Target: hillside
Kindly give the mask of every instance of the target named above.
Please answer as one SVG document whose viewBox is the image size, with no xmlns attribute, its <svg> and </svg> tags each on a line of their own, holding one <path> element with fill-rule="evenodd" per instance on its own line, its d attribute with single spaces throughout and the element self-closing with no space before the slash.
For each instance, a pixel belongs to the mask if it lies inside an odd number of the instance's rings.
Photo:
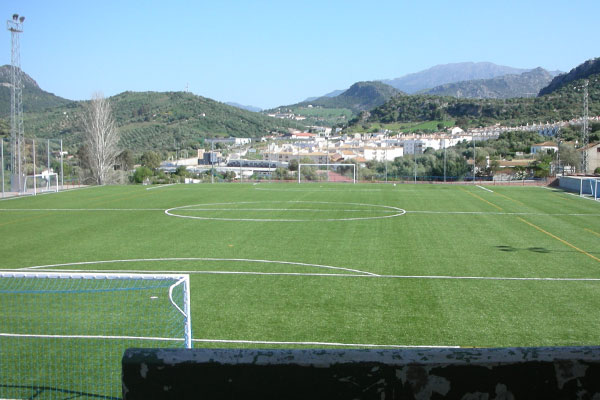
<svg viewBox="0 0 600 400">
<path fill-rule="evenodd" d="M 427 95 L 397 96 L 380 106 L 368 112 L 363 113 L 348 124 L 352 127 L 359 124 L 380 123 L 387 124 L 405 122 L 452 120 L 460 120 L 459 126 L 465 125 L 484 126 L 496 123 L 500 123 L 508 125 L 518 125 L 536 122 L 567 120 L 580 117 L 582 113 L 583 96 L 576 86 L 582 86 L 583 80 L 577 80 L 548 95 L 532 98 L 492 99 L 460 99 L 452 97 L 443 97 Z M 590 79 L 589 92 L 589 115 L 600 115 L 600 73 L 586 77 Z"/>
<path fill-rule="evenodd" d="M 488 62 L 465 62 L 440 65 L 419 72 L 406 75 L 398 78 L 381 81 L 401 91 L 411 94 L 427 89 L 450 83 L 480 79 L 488 79 L 509 74 L 520 74 L 527 71 L 526 69 L 521 69 L 493 64 Z"/>
<path fill-rule="evenodd" d="M 260 137 L 273 131 L 286 132 L 289 127 L 303 128 L 295 122 L 271 118 L 259 113 L 250 112 L 186 92 L 125 92 L 110 98 L 114 116 L 121 134 L 121 147 L 137 152 L 148 150 L 170 150 L 176 146 L 184 148 L 196 148 L 202 144 L 203 138 L 219 136 L 252 137 Z M 83 102 L 73 102 L 67 105 L 35 113 L 25 113 L 25 132 L 28 137 L 34 131 L 36 137 L 51 138 L 62 138 L 67 146 L 73 149 L 81 144 L 81 132 L 78 121 L 83 109 Z"/>
<path fill-rule="evenodd" d="M 23 112 L 33 112 L 68 104 L 70 100 L 65 99 L 43 90 L 39 87 L 35 80 L 25 73 L 22 74 L 23 90 Z M 0 117 L 9 117 L 11 108 L 11 65 L 4 65 L 0 67 Z"/>
<path fill-rule="evenodd" d="M 305 107 L 309 105 L 327 108 L 335 108 L 340 109 L 345 108 L 350 110 L 354 113 L 371 109 L 385 103 L 389 99 L 401 93 L 396 89 L 383 83 L 375 81 L 359 82 L 354 84 L 348 89 L 337 96 L 331 97 L 325 96 L 309 102 L 307 101 L 288 107 Z"/>
<path fill-rule="evenodd" d="M 540 90 L 539 96 L 543 96 L 552 93 L 577 80 L 590 79 L 592 75 L 600 74 L 600 58 L 596 58 L 587 61 L 573 69 L 568 73 L 556 76 L 547 86 Z"/>
<path fill-rule="evenodd" d="M 238 108 L 249 111 L 254 112 L 260 112 L 263 110 L 259 107 L 257 107 L 249 105 L 244 105 L 234 102 L 227 102 L 224 104 Z"/>
<path fill-rule="evenodd" d="M 460 98 L 477 98 L 481 99 L 490 98 L 494 98 L 503 99 L 521 97 L 535 97 L 539 91 L 550 83 L 553 78 L 551 73 L 542 68 L 537 68 L 517 75 L 513 74 L 505 75 L 488 79 L 481 79 L 451 83 L 435 87 L 435 88 L 423 91 L 423 94 L 442 96 L 448 96 Z"/>
</svg>

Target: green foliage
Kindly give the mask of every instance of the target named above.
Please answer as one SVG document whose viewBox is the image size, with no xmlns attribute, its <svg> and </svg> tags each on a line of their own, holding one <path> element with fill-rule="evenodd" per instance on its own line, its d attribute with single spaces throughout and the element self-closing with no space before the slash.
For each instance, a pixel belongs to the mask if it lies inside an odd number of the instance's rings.
<svg viewBox="0 0 600 400">
<path fill-rule="evenodd" d="M 153 171 L 147 167 L 143 166 L 139 166 L 141 167 L 136 168 L 132 178 L 135 183 L 142 183 L 148 178 L 152 177 L 153 175 Z"/>
<path fill-rule="evenodd" d="M 141 159 L 141 165 L 148 168 L 152 170 L 156 170 L 160 165 L 161 161 L 159 154 L 153 151 L 147 151 L 142 154 Z"/>
<path fill-rule="evenodd" d="M 598 167 L 594 170 L 594 174 L 596 175 L 600 175 L 600 167 Z"/>
<path fill-rule="evenodd" d="M 178 148 L 194 149 L 203 147 L 204 139 L 219 136 L 251 137 L 256 138 L 275 132 L 287 132 L 288 128 L 304 129 L 303 125 L 293 121 L 272 118 L 259 113 L 250 112 L 226 105 L 204 97 L 182 92 L 125 92 L 110 98 L 113 113 L 121 136 L 120 147 L 138 154 L 146 150 L 163 151 Z M 62 106 L 24 114 L 25 133 L 34 132 L 37 138 L 62 138 L 66 149 L 74 151 L 81 141 L 82 131 L 78 121 L 82 112 L 84 102 L 72 102 Z"/>
</svg>

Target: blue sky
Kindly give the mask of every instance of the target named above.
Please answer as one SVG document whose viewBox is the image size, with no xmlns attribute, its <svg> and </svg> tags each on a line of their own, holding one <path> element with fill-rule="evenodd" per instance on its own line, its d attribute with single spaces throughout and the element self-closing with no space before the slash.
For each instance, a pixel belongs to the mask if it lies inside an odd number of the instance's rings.
<svg viewBox="0 0 600 400">
<path fill-rule="evenodd" d="M 23 70 L 34 78 L 43 89 L 69 99 L 87 99 L 98 90 L 109 96 L 125 91 L 180 91 L 188 87 L 191 92 L 220 101 L 230 101 L 266 108 L 293 103 L 337 89 L 343 89 L 358 81 L 401 77 L 439 64 L 468 61 L 486 61 L 519 68 L 542 68 L 567 71 L 588 59 L 599 56 L 594 16 L 600 15 L 600 0 L 518 0 L 397 1 L 311 0 L 297 2 L 249 0 L 189 1 L 122 0 L 86 1 L 3 0 L 0 6 L 0 18 L 9 19 L 14 12 L 25 16 L 24 32 L 21 36 L 21 63 Z M 10 33 L 4 29 L 4 39 L 0 41 L 0 64 L 10 64 Z"/>
</svg>

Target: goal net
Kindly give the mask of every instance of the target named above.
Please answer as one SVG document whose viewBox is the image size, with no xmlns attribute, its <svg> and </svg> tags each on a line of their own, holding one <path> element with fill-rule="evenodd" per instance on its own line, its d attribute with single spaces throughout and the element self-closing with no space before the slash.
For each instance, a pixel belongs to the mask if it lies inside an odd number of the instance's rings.
<svg viewBox="0 0 600 400">
<path fill-rule="evenodd" d="M 133 347 L 192 347 L 189 292 L 189 279 L 187 275 L 109 274 L 18 272 L 0 272 L 0 399 L 107 398 L 121 398 L 121 359 L 125 349 Z"/>
<path fill-rule="evenodd" d="M 24 185 L 24 194 L 32 194 L 34 195 L 45 192 L 58 192 L 59 188 L 58 177 L 58 173 L 49 173 L 47 174 L 43 174 L 29 175 L 25 176 Z"/>
<path fill-rule="evenodd" d="M 356 164 L 343 164 L 337 163 L 335 164 L 298 164 L 298 183 L 307 182 L 331 182 L 352 183 L 356 183 Z"/>
</svg>

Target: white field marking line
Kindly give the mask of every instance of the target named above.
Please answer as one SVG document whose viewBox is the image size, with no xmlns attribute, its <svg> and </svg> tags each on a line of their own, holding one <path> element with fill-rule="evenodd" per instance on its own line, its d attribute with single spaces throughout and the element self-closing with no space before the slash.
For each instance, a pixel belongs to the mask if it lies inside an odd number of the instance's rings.
<svg viewBox="0 0 600 400">
<path fill-rule="evenodd" d="M 214 339 L 192 339 L 193 342 L 208 343 L 227 343 L 250 344 L 288 345 L 308 345 L 327 346 L 350 347 L 354 347 L 395 348 L 460 348 L 460 346 L 446 346 L 424 345 L 393 345 L 371 344 L 338 343 L 334 342 L 315 342 L 309 341 L 305 342 L 299 341 L 300 342 L 290 341 L 271 341 L 249 340 L 236 340 Z"/>
<path fill-rule="evenodd" d="M 270 191 L 296 192 L 367 192 L 382 191 L 382 189 L 347 189 L 343 190 L 337 189 L 318 189 L 314 188 L 308 189 L 280 189 L 270 188 L 254 187 L 255 190 Z"/>
<path fill-rule="evenodd" d="M 494 193 L 493 191 L 489 189 L 479 185 L 476 185 L 477 187 L 481 189 L 489 192 Z"/>
<path fill-rule="evenodd" d="M 174 185 L 176 185 L 176 183 L 171 184 L 159 185 L 148 188 L 145 189 L 147 190 L 152 190 L 166 187 Z"/>
<path fill-rule="evenodd" d="M 45 272 L 91 272 L 106 273 L 110 272 L 121 273 L 142 273 L 146 274 L 157 273 L 188 274 L 227 275 L 271 276 L 289 276 L 312 277 L 333 277 L 356 278 L 408 279 L 452 280 L 515 281 L 532 281 L 541 282 L 552 281 L 559 282 L 563 281 L 568 282 L 600 282 L 600 278 L 564 278 L 542 277 L 495 277 L 473 276 L 413 275 L 380 275 L 368 273 L 362 274 L 348 274 L 342 273 L 338 274 L 326 273 L 305 273 L 283 272 L 264 272 L 242 271 L 217 271 L 179 270 L 175 271 L 171 270 L 76 270 L 55 268 L 57 269 L 36 269 L 36 271 Z M 23 269 L 11 270 L 13 269 L 0 269 L 0 271 L 23 271 Z"/>
<path fill-rule="evenodd" d="M 192 339 L 193 342 L 206 343 L 228 343 L 251 344 L 295 345 L 315 345 L 332 346 L 363 347 L 379 347 L 402 348 L 460 348 L 460 346 L 445 346 L 423 345 L 393 345 L 371 344 L 364 344 L 309 341 L 305 342 L 285 341 L 240 340 L 218 339 Z M 61 335 L 39 334 L 0 333 L 0 337 L 15 337 L 38 338 L 65 339 L 107 339 L 130 340 L 163 341 L 172 341 L 183 342 L 184 338 L 147 337 L 141 336 L 123 336 L 101 335 Z"/>
<path fill-rule="evenodd" d="M 62 335 L 40 334 L 29 334 L 7 333 L 0 333 L 0 337 L 17 337 L 40 338 L 47 338 L 70 339 L 109 339 L 142 340 L 169 341 L 184 341 L 184 338 L 174 338 L 154 337 L 132 336 L 123 336 L 101 335 Z"/>
<path fill-rule="evenodd" d="M 54 208 L 42 209 L 36 208 L 20 209 L 14 208 L 12 209 L 0 209 L 0 212 L 11 211 L 25 212 L 28 211 L 55 211 L 59 212 L 63 211 L 68 212 L 72 212 L 83 211 L 81 212 L 90 211 L 165 211 L 161 208 L 152 209 L 154 208 L 119 208 L 121 209 L 113 208 L 68 208 Z"/>
<path fill-rule="evenodd" d="M 412 211 L 410 210 L 406 210 L 406 214 L 412 213 L 429 214 L 446 214 L 469 215 L 521 215 L 544 216 L 600 216 L 600 214 L 569 213 L 543 213 L 521 212 L 491 212 L 469 211 L 439 211 L 417 210 Z"/>
<path fill-rule="evenodd" d="M 297 262 L 270 260 L 248 259 L 226 258 L 150 258 L 146 259 L 134 259 L 112 260 L 89 261 L 57 264 L 46 265 L 27 267 L 18 270 L 46 269 L 50 269 L 58 267 L 64 267 L 86 265 L 91 265 L 113 263 L 140 262 L 175 261 L 214 261 L 218 262 L 222 261 L 229 262 L 241 262 L 258 263 L 273 264 L 288 265 L 312 267 L 344 271 L 366 275 L 378 276 L 375 274 L 370 272 L 347 268 L 324 265 Z"/>
<path fill-rule="evenodd" d="M 594 201 L 598 201 L 599 200 L 595 199 L 590 195 L 590 197 L 584 196 L 580 196 L 579 194 L 571 193 L 567 193 L 567 194 L 574 196 L 578 198 L 581 198 Z"/>
<path fill-rule="evenodd" d="M 185 210 L 194 211 L 305 211 L 312 212 L 310 211 L 319 212 L 377 212 L 382 213 L 384 212 L 389 213 L 394 211 L 387 210 L 370 210 L 366 209 L 362 210 L 358 209 L 310 209 L 301 208 L 297 209 L 289 208 L 291 209 L 285 208 L 185 208 Z"/>
<path fill-rule="evenodd" d="M 253 202 L 240 202 L 218 203 L 197 204 L 193 205 L 181 206 L 168 209 L 164 211 L 167 215 L 181 218 L 205 220 L 264 222 L 309 222 L 332 221 L 346 221 L 365 220 L 391 218 L 403 215 L 407 212 L 401 208 L 384 205 L 377 205 L 361 203 L 329 202 L 305 201 L 255 201 Z M 299 203 L 322 204 L 353 205 L 353 206 L 376 207 L 393 210 L 397 213 L 393 214 L 380 216 L 345 218 L 302 219 L 298 219 L 246 218 L 232 218 L 210 217 L 190 216 L 177 214 L 172 211 L 177 210 L 185 210 L 193 207 L 202 206 L 228 205 L 237 204 L 263 204 L 265 203 Z M 214 210 L 219 212 L 219 209 Z"/>
</svg>

